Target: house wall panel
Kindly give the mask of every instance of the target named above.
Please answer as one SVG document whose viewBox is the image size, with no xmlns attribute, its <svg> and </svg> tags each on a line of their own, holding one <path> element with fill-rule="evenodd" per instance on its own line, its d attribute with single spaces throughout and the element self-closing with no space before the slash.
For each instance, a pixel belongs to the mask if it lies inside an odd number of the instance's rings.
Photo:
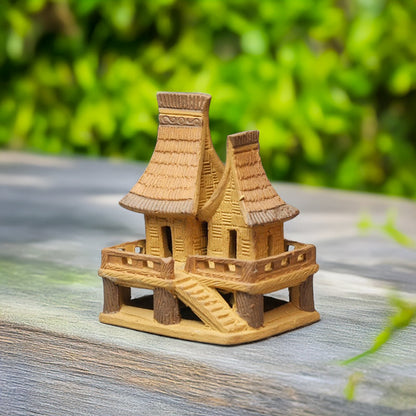
<svg viewBox="0 0 416 416">
<path fill-rule="evenodd" d="M 250 227 L 246 226 L 240 205 L 238 192 L 235 186 L 235 181 L 231 174 L 230 180 L 222 200 L 210 221 L 208 251 L 208 255 L 223 257 L 229 257 L 230 243 L 230 230 L 236 230 L 237 234 L 237 258 L 244 259 L 249 259 L 253 258 L 255 251 Z"/>
<path fill-rule="evenodd" d="M 255 258 L 258 259 L 276 255 L 282 253 L 284 250 L 283 223 L 281 221 L 276 223 L 268 224 L 257 226 L 253 228 L 253 238 L 255 242 Z"/>
<path fill-rule="evenodd" d="M 171 227 L 172 239 L 173 256 L 176 261 L 185 262 L 188 255 L 199 254 L 206 254 L 206 238 L 203 237 L 202 226 L 200 222 L 194 218 L 161 218 L 148 215 L 145 216 L 146 236 L 146 253 L 158 256 L 164 256 L 162 233 L 162 227 L 167 226 Z"/>
</svg>

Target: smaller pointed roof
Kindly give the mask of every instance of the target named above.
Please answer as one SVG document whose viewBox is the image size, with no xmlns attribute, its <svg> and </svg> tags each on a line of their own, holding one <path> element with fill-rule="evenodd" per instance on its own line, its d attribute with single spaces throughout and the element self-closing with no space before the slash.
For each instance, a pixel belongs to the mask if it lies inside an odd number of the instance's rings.
<svg viewBox="0 0 416 416">
<path fill-rule="evenodd" d="M 231 175 L 233 176 L 238 194 L 241 210 L 245 221 L 247 225 L 251 226 L 281 221 L 287 221 L 299 214 L 298 209 L 286 203 L 279 196 L 268 179 L 262 164 L 259 152 L 259 131 L 247 131 L 227 136 L 227 158 L 225 171 L 216 191 L 202 209 L 200 215 L 201 219 L 209 219 L 215 212 L 222 200 Z"/>
</svg>

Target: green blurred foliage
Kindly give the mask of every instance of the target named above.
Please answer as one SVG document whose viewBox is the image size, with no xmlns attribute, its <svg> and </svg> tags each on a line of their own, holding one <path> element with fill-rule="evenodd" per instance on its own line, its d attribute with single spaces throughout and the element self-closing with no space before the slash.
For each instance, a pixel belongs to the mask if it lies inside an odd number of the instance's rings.
<svg viewBox="0 0 416 416">
<path fill-rule="evenodd" d="M 361 233 L 365 234 L 371 231 L 381 232 L 381 233 L 395 241 L 397 243 L 405 247 L 415 249 L 416 247 L 416 242 L 409 236 L 404 233 L 398 229 L 396 225 L 397 215 L 397 211 L 394 209 L 390 209 L 387 213 L 385 222 L 382 224 L 375 223 L 372 218 L 368 213 L 363 213 L 361 217 L 358 222 L 357 226 Z"/>
<path fill-rule="evenodd" d="M 376 337 L 369 349 L 357 355 L 342 362 L 343 365 L 349 365 L 363 359 L 371 357 L 376 353 L 398 333 L 409 328 L 416 323 L 416 300 L 407 300 L 395 294 L 390 296 L 390 305 L 394 308 L 394 312 L 389 316 L 388 323 Z M 344 389 L 344 395 L 347 400 L 354 400 L 355 398 L 357 386 L 363 381 L 365 375 L 361 372 L 355 370 L 349 377 L 346 385 Z"/>
<path fill-rule="evenodd" d="M 388 323 L 382 331 L 377 335 L 369 349 L 353 357 L 342 362 L 342 364 L 347 365 L 366 357 L 370 356 L 377 352 L 380 348 L 390 340 L 395 333 L 408 327 L 416 321 L 416 302 L 406 300 L 394 294 L 390 298 L 390 304 L 395 310 L 389 318 Z"/>
<path fill-rule="evenodd" d="M 412 0 L 279 0 L 222 0 L 175 1 L 171 0 L 134 1 L 130 0 L 0 0 L 0 146 L 8 148 L 38 150 L 54 153 L 81 153 L 147 160 L 153 151 L 157 126 L 155 93 L 160 90 L 206 92 L 212 94 L 211 127 L 215 146 L 223 158 L 226 134 L 249 129 L 259 129 L 262 157 L 267 173 L 274 179 L 416 197 L 415 163 L 416 105 L 416 2 Z"/>
<path fill-rule="evenodd" d="M 346 399 L 351 401 L 355 399 L 357 386 L 363 381 L 364 377 L 363 373 L 359 372 L 353 372 L 349 377 L 346 385 L 344 389 L 344 395 Z"/>
</svg>

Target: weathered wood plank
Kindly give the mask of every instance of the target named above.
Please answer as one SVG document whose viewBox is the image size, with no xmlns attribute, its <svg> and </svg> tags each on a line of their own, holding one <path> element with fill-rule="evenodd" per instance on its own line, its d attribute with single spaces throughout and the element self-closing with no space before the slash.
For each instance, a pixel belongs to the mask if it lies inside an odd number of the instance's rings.
<svg viewBox="0 0 416 416">
<path fill-rule="evenodd" d="M 95 414 L 117 415 L 119 411 L 126 415 L 152 415 L 159 414 L 182 415 L 268 415 L 279 414 L 292 415 L 307 414 L 332 415 L 342 408 L 342 414 L 379 415 L 396 415 L 401 413 L 381 404 L 374 405 L 360 402 L 346 403 L 341 397 L 334 395 L 317 396 L 313 389 L 304 390 L 304 386 L 291 386 L 284 378 L 273 383 L 267 382 L 263 374 L 249 373 L 249 380 L 245 368 L 223 369 L 201 363 L 192 367 L 186 357 L 173 359 L 168 355 L 155 354 L 124 348 L 110 348 L 100 343 L 94 343 L 20 326 L 2 324 L 0 334 L 0 353 L 8 358 L 1 363 L 2 374 L 6 374 L 7 383 L 1 394 L 17 412 L 21 409 L 23 414 L 33 413 L 90 415 Z M 27 359 L 33 351 L 37 351 L 36 361 Z M 7 410 L 2 399 L 0 410 Z M 23 391 L 29 392 L 30 387 L 30 395 L 25 397 Z"/>
<path fill-rule="evenodd" d="M 0 414 L 14 415 L 36 413 L 44 415 L 136 414 L 205 415 L 283 414 L 412 415 L 416 408 L 416 332 L 414 326 L 393 339 L 376 357 L 351 367 L 340 366 L 338 362 L 365 350 L 385 323 L 389 312 L 387 296 L 391 287 L 397 287 L 402 296 L 416 297 L 416 253 L 374 233 L 367 236 L 359 235 L 356 225 L 362 211 L 369 211 L 377 222 L 383 222 L 390 206 L 398 210 L 398 227 L 416 239 L 415 204 L 405 200 L 279 184 L 277 189 L 284 199 L 301 210 L 303 214 L 286 226 L 287 238 L 317 245 L 318 262 L 322 268 L 314 277 L 316 307 L 323 320 L 308 327 L 252 344 L 230 347 L 192 343 L 100 324 L 98 318 L 103 302 L 101 278 L 97 276 L 101 248 L 144 237 L 143 221 L 139 215 L 120 209 L 116 203 L 143 169 L 143 165 L 84 159 L 55 158 L 3 152 L 0 157 Z M 363 371 L 364 381 L 358 386 L 356 402 L 345 402 L 343 392 L 348 376 L 355 370 Z M 287 291 L 273 295 L 288 297 Z"/>
</svg>

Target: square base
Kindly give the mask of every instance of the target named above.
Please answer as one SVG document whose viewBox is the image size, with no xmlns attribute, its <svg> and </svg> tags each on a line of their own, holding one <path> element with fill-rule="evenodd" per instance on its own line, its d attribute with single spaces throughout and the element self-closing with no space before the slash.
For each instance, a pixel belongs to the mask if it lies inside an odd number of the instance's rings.
<svg viewBox="0 0 416 416">
<path fill-rule="evenodd" d="M 309 312 L 300 310 L 289 302 L 264 313 L 264 323 L 262 327 L 256 329 L 252 328 L 237 332 L 224 333 L 213 329 L 199 321 L 183 319 L 178 324 L 164 325 L 157 322 L 153 317 L 153 310 L 126 305 L 122 305 L 120 311 L 113 313 L 101 313 L 99 317 L 100 322 L 165 336 L 173 337 L 187 340 L 224 345 L 233 345 L 251 342 L 266 338 L 314 323 L 320 319 L 320 315 L 317 311 Z"/>
</svg>

